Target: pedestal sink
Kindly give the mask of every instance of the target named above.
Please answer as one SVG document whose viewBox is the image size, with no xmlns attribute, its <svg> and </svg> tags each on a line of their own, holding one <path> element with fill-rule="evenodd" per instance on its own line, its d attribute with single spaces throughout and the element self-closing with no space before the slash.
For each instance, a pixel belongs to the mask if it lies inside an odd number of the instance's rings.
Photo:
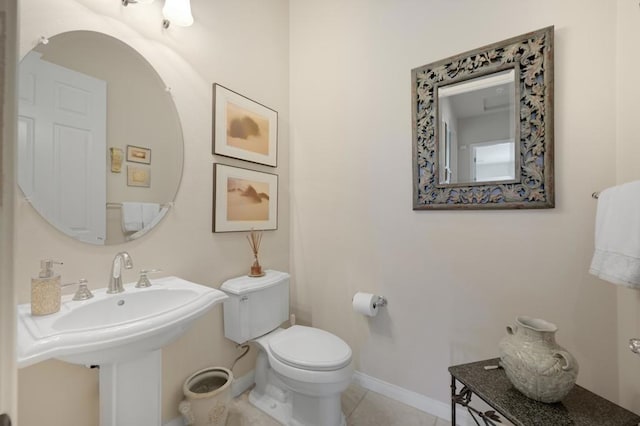
<svg viewBox="0 0 640 426">
<path fill-rule="evenodd" d="M 192 322 L 227 297 L 222 291 L 174 277 L 167 277 L 151 280 L 152 286 L 147 288 L 135 288 L 133 283 L 125 285 L 125 291 L 117 294 L 107 294 L 105 289 L 94 290 L 94 298 L 84 301 L 72 301 L 70 296 L 64 296 L 60 313 L 44 316 L 31 316 L 29 304 L 18 305 L 18 368 L 24 367 L 52 358 L 83 365 L 100 365 L 100 426 L 152 426 L 161 425 L 161 348 L 184 333 Z"/>
</svg>

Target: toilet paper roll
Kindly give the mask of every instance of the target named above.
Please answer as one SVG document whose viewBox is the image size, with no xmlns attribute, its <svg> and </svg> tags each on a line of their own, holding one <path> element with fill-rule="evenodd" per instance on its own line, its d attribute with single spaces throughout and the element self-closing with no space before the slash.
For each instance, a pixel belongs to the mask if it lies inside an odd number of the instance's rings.
<svg viewBox="0 0 640 426">
<path fill-rule="evenodd" d="M 362 314 L 367 316 L 372 317 L 376 316 L 378 312 L 378 307 L 375 302 L 378 300 L 378 296 L 369 293 L 357 292 L 354 296 L 352 301 L 353 307 L 354 312 Z"/>
</svg>

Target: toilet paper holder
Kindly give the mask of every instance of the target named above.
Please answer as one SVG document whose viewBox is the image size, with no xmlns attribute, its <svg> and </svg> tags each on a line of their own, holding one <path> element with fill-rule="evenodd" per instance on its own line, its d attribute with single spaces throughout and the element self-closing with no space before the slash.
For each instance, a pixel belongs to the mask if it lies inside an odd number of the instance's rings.
<svg viewBox="0 0 640 426">
<path fill-rule="evenodd" d="M 368 317 L 375 317 L 378 313 L 381 308 L 387 305 L 387 300 L 385 297 L 370 293 L 356 292 L 352 299 L 352 303 L 354 312 L 364 315 Z"/>
<path fill-rule="evenodd" d="M 388 302 L 387 301 L 386 297 L 382 296 L 377 296 L 377 298 L 373 305 L 374 308 L 386 306 Z"/>
</svg>

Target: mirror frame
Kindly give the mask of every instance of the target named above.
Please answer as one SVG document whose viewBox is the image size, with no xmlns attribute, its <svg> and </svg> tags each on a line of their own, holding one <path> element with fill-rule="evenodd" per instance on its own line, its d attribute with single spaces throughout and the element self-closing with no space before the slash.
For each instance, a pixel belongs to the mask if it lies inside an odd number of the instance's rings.
<svg viewBox="0 0 640 426">
<path fill-rule="evenodd" d="M 416 68 L 412 70 L 413 169 L 413 210 L 450 209 L 512 209 L 555 208 L 553 152 L 554 132 L 553 91 L 553 43 L 554 27 L 550 26 Z M 503 70 L 514 66 L 516 73 L 516 91 L 519 95 L 519 121 L 516 125 L 519 154 L 519 180 L 503 182 L 447 184 L 439 184 L 439 112 L 437 106 L 437 88 Z"/>
</svg>

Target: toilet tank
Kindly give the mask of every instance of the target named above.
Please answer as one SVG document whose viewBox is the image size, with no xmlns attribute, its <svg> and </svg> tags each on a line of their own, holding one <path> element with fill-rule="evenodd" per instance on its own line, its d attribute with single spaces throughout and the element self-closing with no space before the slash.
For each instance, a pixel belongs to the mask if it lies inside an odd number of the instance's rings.
<svg viewBox="0 0 640 426">
<path fill-rule="evenodd" d="M 288 273 L 271 270 L 266 270 L 263 277 L 256 277 L 242 276 L 225 281 L 220 288 L 230 297 L 223 304 L 225 337 L 238 343 L 243 343 L 266 334 L 280 326 L 289 316 L 289 285 L 290 277 Z"/>
</svg>

